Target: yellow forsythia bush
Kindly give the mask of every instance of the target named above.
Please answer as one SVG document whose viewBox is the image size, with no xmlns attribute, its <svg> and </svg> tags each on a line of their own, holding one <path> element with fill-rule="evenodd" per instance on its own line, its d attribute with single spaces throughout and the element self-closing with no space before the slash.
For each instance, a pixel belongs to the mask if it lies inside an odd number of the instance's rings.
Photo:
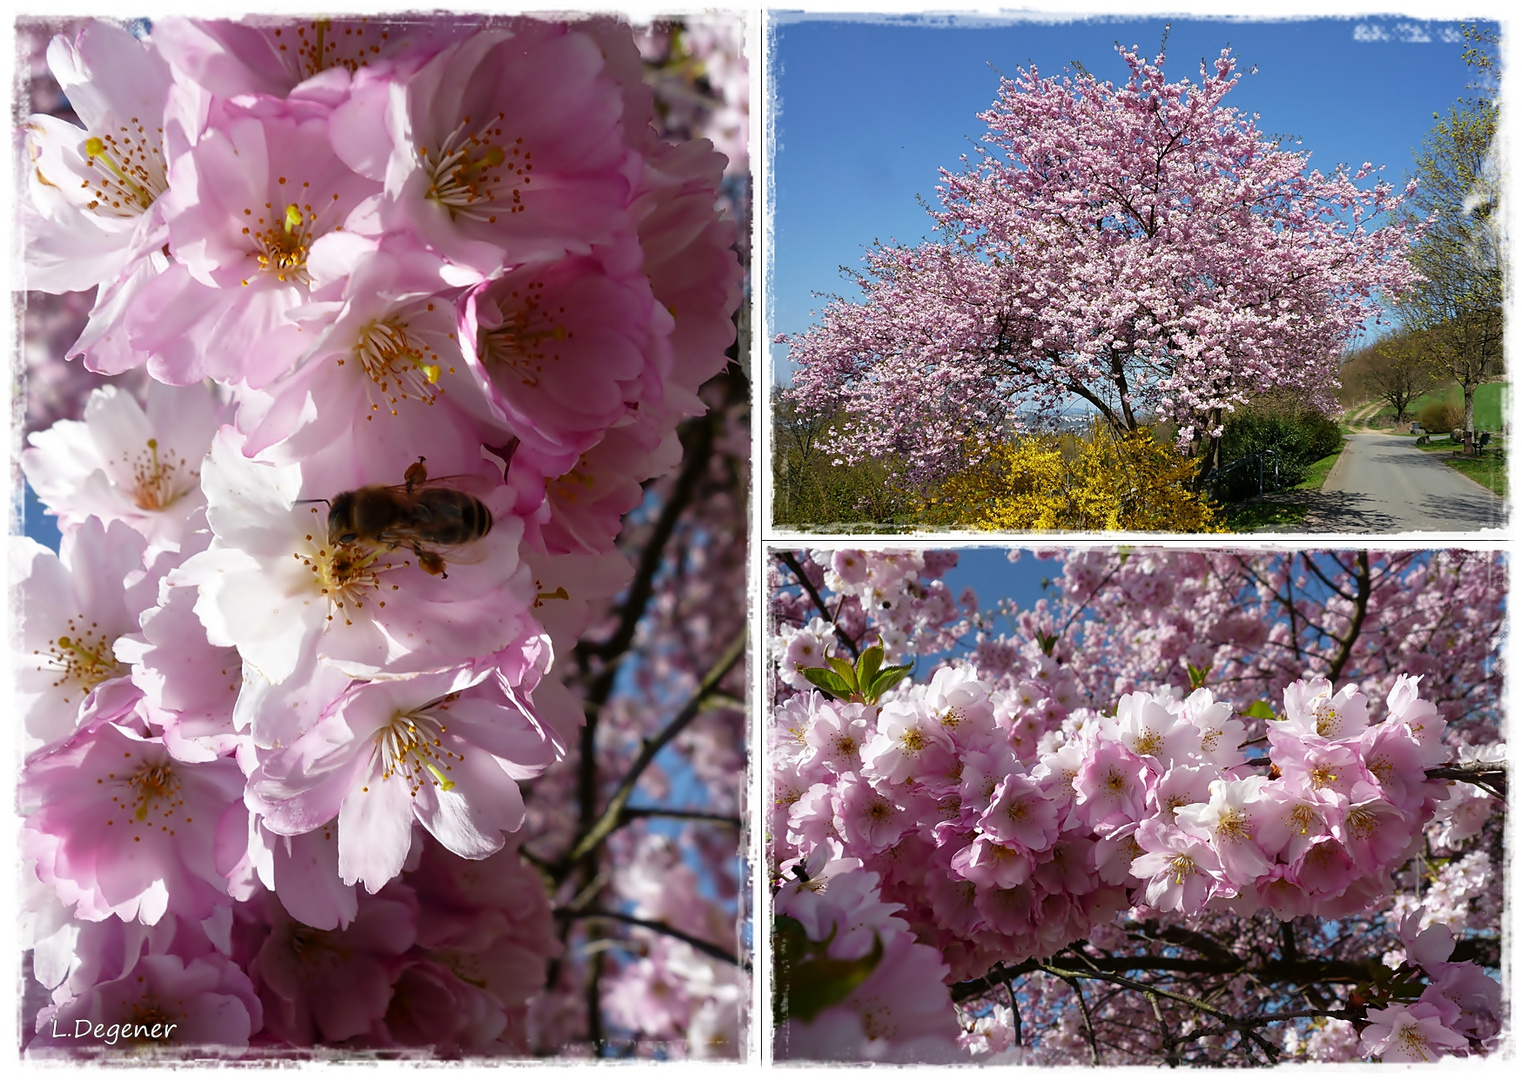
<svg viewBox="0 0 1522 1080">
<path fill-rule="evenodd" d="M 1007 531 L 1085 531 L 1224 532 L 1210 503 L 1189 488 L 1200 465 L 1142 431 L 1119 435 L 1097 422 L 1086 435 L 1030 435 L 1000 444 L 982 462 L 943 483 L 928 502 L 925 516 L 930 524 Z"/>
</svg>

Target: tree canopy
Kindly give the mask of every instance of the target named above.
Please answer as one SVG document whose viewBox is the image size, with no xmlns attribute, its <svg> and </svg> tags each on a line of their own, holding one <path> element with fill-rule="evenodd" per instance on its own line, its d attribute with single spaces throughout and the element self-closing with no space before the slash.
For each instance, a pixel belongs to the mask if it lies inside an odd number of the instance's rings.
<svg viewBox="0 0 1522 1080">
<path fill-rule="evenodd" d="M 1306 153 L 1286 151 L 1258 129 L 1256 119 L 1222 103 L 1241 77 L 1228 50 L 1200 70 L 1200 83 L 1166 80 L 1162 54 L 1151 60 L 1121 48 L 1130 79 L 1118 86 L 1084 71 L 1062 78 L 1042 77 L 1033 67 L 1003 82 L 997 102 L 981 116 L 989 133 L 960 171 L 943 170 L 934 217 L 940 239 L 914 247 L 879 245 L 865 253 L 861 302 L 834 299 L 809 331 L 782 337 L 798 370 L 789 395 L 806 409 L 842 411 L 830 448 L 849 462 L 896 452 L 924 477 L 945 476 L 992 443 L 1001 428 L 1037 428 L 1078 399 L 1118 431 L 1133 431 L 1149 419 L 1175 421 L 1183 443 L 1217 437 L 1226 414 L 1264 388 L 1290 389 L 1309 402 L 1331 409 L 1337 357 L 1351 334 L 1376 312 L 1378 295 L 1408 286 L 1408 224 L 1393 219 L 1403 196 L 1386 182 L 1360 187 L 1375 166 L 1309 171 Z"/>
</svg>

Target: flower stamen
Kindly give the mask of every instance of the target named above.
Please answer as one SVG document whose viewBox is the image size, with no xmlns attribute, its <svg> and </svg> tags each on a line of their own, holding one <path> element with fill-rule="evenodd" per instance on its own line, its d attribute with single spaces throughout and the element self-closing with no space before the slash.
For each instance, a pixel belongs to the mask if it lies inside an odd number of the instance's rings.
<svg viewBox="0 0 1522 1080">
<path fill-rule="evenodd" d="M 66 634 L 59 636 L 48 643 L 47 651 L 34 650 L 34 655 L 41 658 L 37 670 L 49 669 L 59 672 L 59 677 L 52 683 L 53 687 L 63 687 L 67 696 L 76 690 L 87 695 L 94 687 L 125 672 L 125 668 L 115 658 L 110 638 L 99 632 L 98 623 L 91 622 L 87 628 L 81 628 L 84 615 L 68 618 Z M 68 705 L 72 699 L 65 695 L 64 703 Z"/>
<path fill-rule="evenodd" d="M 472 131 L 470 116 L 464 117 L 431 154 L 427 147 L 419 147 L 417 153 L 430 181 L 426 197 L 443 207 L 453 220 L 464 217 L 490 224 L 496 222 L 499 211 L 505 207 L 508 213 L 523 212 L 520 187 L 529 183 L 532 169 L 531 152 L 524 148 L 522 136 L 515 139 L 510 151 L 498 142 L 503 134 L 504 113 L 498 113 L 485 124 Z M 505 175 L 509 186 L 499 194 L 498 189 L 504 182 Z"/>
<path fill-rule="evenodd" d="M 409 785 L 410 793 L 414 798 L 425 785 L 447 792 L 456 786 L 445 774 L 453 769 L 452 761 L 464 761 L 463 756 L 443 747 L 441 736 L 447 728 L 429 709 L 447 709 L 447 698 L 412 712 L 398 712 L 375 737 L 381 765 L 381 780 L 388 780 L 393 776 L 399 776 Z"/>
<path fill-rule="evenodd" d="M 183 477 L 179 470 L 188 464 L 183 457 L 176 463 L 160 458 L 158 440 L 151 438 L 146 443 L 148 453 L 137 457 L 132 464 L 133 486 L 133 501 L 138 508 L 147 511 L 160 511 L 171 505 L 190 489 L 198 477 L 198 470 L 187 470 Z"/>
<path fill-rule="evenodd" d="M 439 355 L 418 341 L 405 321 L 395 316 L 369 321 L 361 329 L 351 354 L 389 402 L 391 415 L 398 415 L 397 407 L 402 400 L 416 400 L 431 406 L 443 391 L 437 384 L 443 372 Z M 379 410 L 379 404 L 372 404 L 372 413 Z M 341 357 L 337 362 L 341 365 L 345 362 Z"/>
</svg>

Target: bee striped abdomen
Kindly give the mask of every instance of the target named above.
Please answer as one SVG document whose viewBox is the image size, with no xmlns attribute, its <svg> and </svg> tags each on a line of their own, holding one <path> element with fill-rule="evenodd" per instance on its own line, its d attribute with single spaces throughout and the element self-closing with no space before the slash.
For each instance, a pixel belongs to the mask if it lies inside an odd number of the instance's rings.
<svg viewBox="0 0 1522 1080">
<path fill-rule="evenodd" d="M 478 499 L 466 493 L 449 488 L 430 488 L 417 493 L 418 520 L 415 534 L 429 542 L 447 545 L 465 544 L 486 535 L 493 524 L 490 510 Z"/>
</svg>

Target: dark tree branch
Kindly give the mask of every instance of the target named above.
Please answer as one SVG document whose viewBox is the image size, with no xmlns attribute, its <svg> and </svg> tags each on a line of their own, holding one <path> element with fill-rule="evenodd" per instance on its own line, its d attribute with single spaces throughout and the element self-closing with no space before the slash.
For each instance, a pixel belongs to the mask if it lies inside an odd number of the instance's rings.
<svg viewBox="0 0 1522 1080">
<path fill-rule="evenodd" d="M 622 656 L 632 644 L 636 630 L 654 590 L 654 580 L 664 559 L 667 545 L 680 518 L 691 502 L 699 480 L 710 464 L 715 422 L 711 416 L 691 427 L 690 443 L 684 446 L 682 467 L 649 537 L 645 540 L 637 567 L 622 604 L 617 627 L 607 639 L 599 643 L 579 642 L 575 650 L 582 660 L 594 657 L 606 661 Z M 611 688 L 612 676 L 607 679 Z"/>
<path fill-rule="evenodd" d="M 1022 1018 L 1013 989 L 1012 983 L 1006 982 L 1004 986 L 1008 1002 L 1012 1015 L 1016 1047 L 1023 1046 Z"/>
<path fill-rule="evenodd" d="M 790 552 L 778 553 L 778 558 L 795 576 L 822 616 L 831 622 L 837 637 L 851 652 L 853 659 L 859 658 L 860 653 L 857 644 L 839 626 L 835 621 L 838 616 L 838 607 L 836 613 L 832 614 L 820 594 L 806 575 L 795 555 Z"/>
<path fill-rule="evenodd" d="M 1386 970 L 1376 959 L 1358 960 L 1300 959 L 1292 963 L 1281 960 L 1267 960 L 1254 966 L 1232 954 L 1229 960 L 1143 955 L 1085 956 L 1085 960 L 1096 972 L 1109 973 L 1146 971 L 1229 976 L 1245 975 L 1266 984 L 1299 986 L 1309 982 L 1353 984 L 1374 981 Z M 1043 969 L 1039 961 L 1028 960 L 1016 965 L 998 964 L 984 976 L 954 984 L 951 989 L 953 1001 L 959 1002 L 988 993 L 1007 981 Z"/>
<path fill-rule="evenodd" d="M 1370 595 L 1370 572 L 1368 551 L 1360 550 L 1356 555 L 1357 569 L 1356 573 L 1357 589 L 1354 610 L 1346 636 L 1339 640 L 1341 647 L 1328 672 L 1327 679 L 1335 684 L 1352 655 L 1353 647 L 1359 636 L 1363 622 L 1367 614 Z"/>
<path fill-rule="evenodd" d="M 1434 767 L 1426 770 L 1426 776 L 1430 779 L 1461 781 L 1480 787 L 1504 802 L 1507 797 L 1507 769 L 1505 765 L 1489 762 L 1471 762 Z"/>
<path fill-rule="evenodd" d="M 644 919 L 612 911 L 589 908 L 585 910 L 559 909 L 555 913 L 557 917 L 567 919 L 605 919 L 642 928 L 679 940 L 704 954 L 749 972 L 752 968 L 749 960 L 742 960 L 730 951 L 662 922 Z"/>
<path fill-rule="evenodd" d="M 1095 1066 L 1100 1066 L 1101 1060 L 1096 1035 L 1088 1006 L 1076 977 L 1071 974 L 1043 965 L 1041 969 L 1063 980 L 1069 987 L 1078 1001 L 1085 1026 L 1085 1032 L 1091 1053 L 1091 1063 Z"/>
<path fill-rule="evenodd" d="M 1216 1018 L 1227 1028 L 1240 1031 L 1265 1053 L 1270 1063 L 1277 1062 L 1278 1049 L 1258 1035 L 1251 1024 L 1244 1024 L 1231 1014 L 1212 1005 L 1202 999 L 1131 979 L 1113 972 L 1101 971 L 1095 966 L 1094 959 L 1080 953 L 1076 955 L 1094 969 L 1092 973 L 1057 968 L 1049 964 L 1041 964 L 1040 969 L 1066 981 L 1086 978 L 1103 981 L 1144 993 L 1165 997 Z"/>
<path fill-rule="evenodd" d="M 746 634 L 743 629 L 725 652 L 707 673 L 696 690 L 671 721 L 654 737 L 643 740 L 640 753 L 630 767 L 601 815 L 583 834 L 562 866 L 566 871 L 596 850 L 619 826 L 625 808 L 640 777 L 660 751 L 700 713 L 720 682 L 745 655 Z"/>
</svg>

